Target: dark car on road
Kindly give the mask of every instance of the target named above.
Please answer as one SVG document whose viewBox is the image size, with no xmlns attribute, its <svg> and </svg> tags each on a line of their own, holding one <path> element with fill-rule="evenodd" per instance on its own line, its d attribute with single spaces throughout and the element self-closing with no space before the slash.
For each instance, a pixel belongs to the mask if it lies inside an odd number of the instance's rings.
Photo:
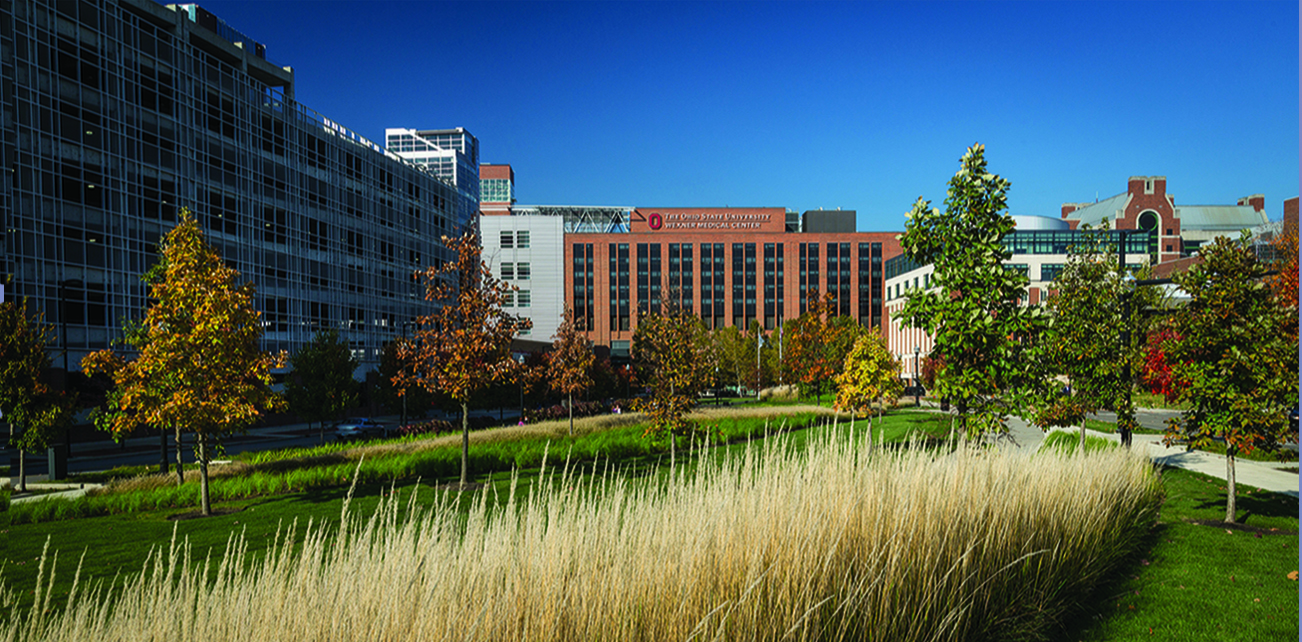
<svg viewBox="0 0 1302 642">
<path fill-rule="evenodd" d="M 336 440 L 345 441 L 373 438 L 387 436 L 388 432 L 387 426 L 369 418 L 355 417 L 336 424 L 335 429 Z"/>
</svg>

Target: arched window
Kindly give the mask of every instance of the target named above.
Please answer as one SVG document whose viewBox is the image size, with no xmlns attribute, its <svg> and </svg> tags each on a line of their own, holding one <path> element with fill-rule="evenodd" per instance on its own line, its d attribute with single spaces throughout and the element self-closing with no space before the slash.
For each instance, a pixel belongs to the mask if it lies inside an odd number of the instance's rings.
<svg viewBox="0 0 1302 642">
<path fill-rule="evenodd" d="M 1148 233 L 1147 246 L 1148 252 L 1150 256 L 1150 264 L 1156 264 L 1158 260 L 1159 237 L 1158 232 L 1161 220 L 1159 215 L 1155 211 L 1147 210 L 1140 214 L 1137 220 L 1137 229 Z"/>
</svg>

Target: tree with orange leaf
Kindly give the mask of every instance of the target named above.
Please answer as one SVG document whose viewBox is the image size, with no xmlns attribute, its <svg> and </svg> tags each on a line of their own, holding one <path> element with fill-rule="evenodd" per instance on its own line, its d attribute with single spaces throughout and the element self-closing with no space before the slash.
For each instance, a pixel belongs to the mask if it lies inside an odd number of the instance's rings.
<svg viewBox="0 0 1302 642">
<path fill-rule="evenodd" d="M 1278 303 L 1282 306 L 1296 312 L 1298 308 L 1298 288 L 1299 268 L 1298 231 L 1296 227 L 1286 228 L 1271 242 L 1273 254 L 1272 269 L 1277 272 L 1268 281 Z M 1289 330 L 1290 335 L 1295 342 L 1298 338 L 1298 325 L 1292 324 Z"/>
<path fill-rule="evenodd" d="M 589 388 L 592 384 L 592 378 L 589 373 L 595 357 L 591 341 L 577 329 L 571 308 L 564 309 L 562 324 L 558 328 L 553 344 L 553 349 L 548 357 L 547 371 L 552 389 L 568 396 L 569 416 L 569 436 L 573 438 L 573 394 Z"/>
<path fill-rule="evenodd" d="M 254 307 L 255 287 L 250 283 L 237 284 L 239 273 L 227 265 L 209 244 L 191 212 L 182 210 L 179 223 L 160 243 L 161 260 L 146 276 L 152 302 L 142 323 L 129 330 L 127 340 L 139 354 L 129 362 L 110 350 L 95 351 L 84 358 L 81 365 L 87 374 L 104 373 L 112 377 L 116 387 L 108 395 L 107 410 L 96 412 L 95 423 L 121 440 L 138 427 L 153 426 L 176 432 L 178 440 L 183 432 L 194 433 L 200 473 L 202 514 L 211 515 L 208 467 L 222 436 L 246 429 L 265 413 L 283 406 L 281 398 L 270 390 L 271 372 L 278 360 L 257 348 L 262 332 L 260 314 Z"/>
<path fill-rule="evenodd" d="M 410 385 L 418 385 L 432 393 L 443 392 L 460 404 L 462 413 L 462 460 L 460 482 L 464 486 L 468 480 L 468 405 L 473 396 L 494 384 L 513 381 L 521 366 L 512 358 L 511 341 L 516 334 L 531 327 L 530 320 L 509 314 L 502 309 L 507 293 L 515 288 L 494 278 L 490 269 L 481 259 L 481 248 L 475 235 L 468 233 L 456 239 L 444 237 L 442 242 L 456 254 L 456 258 L 441 268 L 430 267 L 421 272 L 426 284 L 426 299 L 440 306 L 435 312 L 418 318 L 418 327 L 413 338 L 399 340 L 399 359 L 407 365 L 394 379 L 395 386 L 404 390 Z"/>
</svg>

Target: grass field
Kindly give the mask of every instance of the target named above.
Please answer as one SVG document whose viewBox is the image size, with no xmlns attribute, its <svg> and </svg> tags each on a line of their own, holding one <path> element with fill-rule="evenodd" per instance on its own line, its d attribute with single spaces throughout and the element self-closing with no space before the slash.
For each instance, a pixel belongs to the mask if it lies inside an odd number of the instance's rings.
<svg viewBox="0 0 1302 642">
<path fill-rule="evenodd" d="M 539 476 L 525 489 L 487 485 L 466 505 L 434 488 L 432 496 L 399 497 L 365 520 L 369 507 L 353 505 L 337 535 L 338 517 L 266 547 L 260 556 L 245 548 L 251 536 L 276 542 L 278 536 L 242 523 L 243 536 L 212 556 L 212 565 L 185 567 L 199 551 L 177 543 L 157 553 L 139 579 L 109 590 L 119 607 L 108 608 L 95 591 L 83 593 L 66 612 L 41 605 L 0 639 L 712 639 L 889 640 L 1036 638 L 1109 574 L 1149 530 L 1161 496 L 1150 468 L 1142 460 L 1116 449 L 1083 457 L 1047 454 L 1036 458 L 967 448 L 941 455 L 925 448 L 899 449 L 894 452 L 866 446 L 862 429 L 826 426 L 797 446 L 787 437 L 756 443 L 736 456 L 711 449 L 695 470 L 678 469 L 663 477 Z"/>
<path fill-rule="evenodd" d="M 1170 639 L 1297 639 L 1297 583 L 1286 576 L 1297 564 L 1297 501 L 1240 487 L 1240 507 L 1248 509 L 1246 524 L 1261 531 L 1231 530 L 1189 522 L 1220 519 L 1224 503 L 1223 482 L 1178 470 L 1166 470 L 1162 476 L 1168 495 L 1157 527 L 1126 560 L 1126 571 L 1110 574 L 1108 582 L 1080 605 L 1058 609 L 1047 621 L 1060 620 L 1067 630 L 1034 629 L 1050 639 L 1109 640 L 1150 639 L 1150 628 Z M 37 572 L 47 538 L 51 557 L 57 552 L 59 561 L 50 597 L 55 607 L 68 597 L 77 558 L 81 558 L 83 583 L 108 582 L 118 573 L 132 573 L 142 568 L 149 550 L 167 546 L 174 536 L 189 544 L 177 562 L 221 557 L 230 537 L 243 537 L 242 566 L 253 566 L 276 548 L 277 536 L 297 518 L 300 535 L 306 523 L 338 525 L 347 490 L 336 487 L 225 502 L 216 507 L 224 513 L 208 519 L 171 519 L 190 511 L 171 509 L 40 524 L 9 525 L 0 518 L 0 581 L 6 585 L 6 595 L 0 598 L 0 640 L 5 625 L 36 598 Z M 415 493 L 415 506 L 428 507 L 457 496 L 434 480 L 418 487 L 410 480 L 395 485 L 374 483 L 359 486 L 349 509 L 354 516 L 369 516 L 394 488 L 405 500 Z M 630 456 L 616 463 L 588 461 L 571 476 L 571 486 L 586 487 L 608 470 L 663 485 L 668 476 L 665 456 Z M 942 441 L 949 422 L 936 414 L 895 412 L 874 433 L 874 440 L 898 441 L 910 435 Z M 461 519 L 473 514 L 472 502 L 482 496 L 488 506 L 505 504 L 512 488 L 511 472 L 503 471 L 480 476 L 474 493 L 454 500 Z M 534 468 L 521 470 L 515 479 L 516 497 L 555 490 L 557 483 Z M 793 431 L 785 436 L 794 449 L 831 432 L 850 432 L 844 425 Z M 745 444 L 738 443 L 707 449 L 711 461 L 741 459 Z M 408 517 L 407 502 L 392 507 L 396 521 Z M 684 472 L 695 471 L 694 459 L 679 458 Z M 1011 634 L 1034 639 L 1029 628 Z M 1056 471 L 1045 478 L 1059 479 L 1067 471 Z M 862 434 L 865 422 L 859 421 L 854 432 Z M 1076 442 L 1073 434 L 1068 443 L 1073 453 Z"/>
<path fill-rule="evenodd" d="M 1158 524 L 1131 565 L 1133 571 L 1117 577 L 1095 602 L 1077 614 L 1059 640 L 1110 641 L 1165 639 L 1194 640 L 1295 640 L 1299 637 L 1298 581 L 1288 573 L 1298 571 L 1298 499 L 1240 485 L 1237 503 L 1244 515 L 1242 525 L 1228 528 L 1219 523 L 1224 515 L 1225 481 L 1177 468 L 1165 468 L 1161 474 L 1166 497 Z M 1043 447 L 1071 453 L 1077 446 L 1077 436 L 1059 432 L 1048 435 Z M 1117 443 L 1094 437 L 1087 439 L 1087 450 L 1118 449 Z"/>
</svg>

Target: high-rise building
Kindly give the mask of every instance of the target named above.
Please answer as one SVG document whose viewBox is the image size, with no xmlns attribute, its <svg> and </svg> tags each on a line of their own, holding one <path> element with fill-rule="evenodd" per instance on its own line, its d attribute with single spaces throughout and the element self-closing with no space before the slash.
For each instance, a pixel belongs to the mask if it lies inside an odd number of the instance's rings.
<svg viewBox="0 0 1302 642">
<path fill-rule="evenodd" d="M 294 100 L 294 71 L 268 57 L 268 49 L 197 5 L 162 5 L 150 0 L 59 2 L 15 0 L 0 3 L 0 109 L 0 153 L 7 176 L 0 183 L 0 238 L 7 297 L 27 297 L 55 325 L 66 329 L 69 363 L 75 370 L 82 355 L 122 338 L 122 320 L 142 317 L 147 291 L 140 277 L 157 259 L 157 243 L 173 226 L 182 207 L 193 211 L 221 256 L 257 287 L 265 327 L 264 348 L 293 351 L 321 328 L 339 329 L 367 368 L 375 363 L 382 344 L 400 332 L 401 323 L 428 309 L 412 271 L 452 258 L 439 239 L 471 227 L 478 208 L 477 141 L 462 129 L 430 143 L 453 149 L 451 174 L 405 160 Z"/>
</svg>

